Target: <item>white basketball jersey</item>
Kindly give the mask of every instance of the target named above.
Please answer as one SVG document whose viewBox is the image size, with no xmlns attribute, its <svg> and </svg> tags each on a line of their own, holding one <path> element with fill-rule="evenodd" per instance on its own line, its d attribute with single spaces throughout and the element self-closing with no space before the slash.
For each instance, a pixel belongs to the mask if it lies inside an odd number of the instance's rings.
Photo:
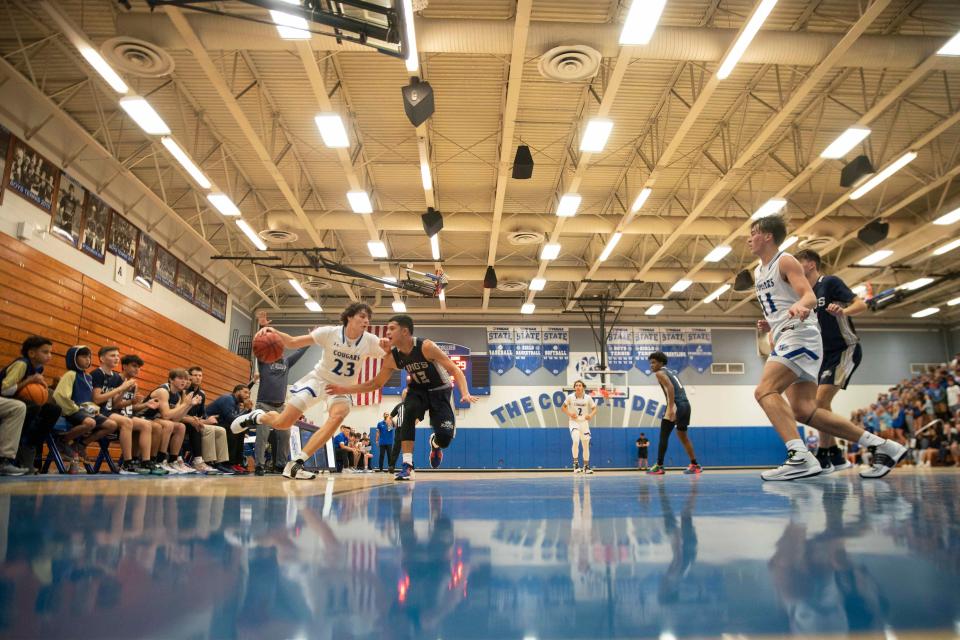
<svg viewBox="0 0 960 640">
<path fill-rule="evenodd" d="M 356 382 L 359 375 L 362 362 L 366 357 L 381 358 L 386 354 L 379 346 L 379 337 L 366 331 L 360 338 L 353 340 L 346 337 L 344 326 L 329 326 L 315 328 L 310 334 L 316 344 L 323 348 L 323 355 L 314 370 L 316 376 L 328 382 L 340 384 L 352 384 Z"/>
<path fill-rule="evenodd" d="M 791 306 L 800 299 L 791 285 L 784 278 L 779 269 L 780 258 L 785 255 L 791 255 L 781 251 L 766 265 L 757 265 L 754 274 L 756 293 L 766 320 L 770 326 L 775 342 L 783 329 L 788 326 L 795 328 L 802 326 L 808 326 L 817 327 L 816 314 L 812 313 L 803 321 L 789 316 L 788 312 Z"/>
<path fill-rule="evenodd" d="M 592 397 L 586 394 L 581 398 L 577 398 L 575 393 L 570 393 L 563 404 L 581 419 L 570 419 L 568 427 L 580 429 L 587 424 L 586 416 L 590 414 L 596 405 Z"/>
</svg>

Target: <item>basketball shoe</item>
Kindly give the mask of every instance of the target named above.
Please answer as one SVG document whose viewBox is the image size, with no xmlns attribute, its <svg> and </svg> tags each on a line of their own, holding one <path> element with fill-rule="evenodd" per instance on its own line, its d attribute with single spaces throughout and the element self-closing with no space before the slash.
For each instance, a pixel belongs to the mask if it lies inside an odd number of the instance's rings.
<svg viewBox="0 0 960 640">
<path fill-rule="evenodd" d="M 779 468 L 767 470 L 761 473 L 761 478 L 766 481 L 786 481 L 819 475 L 822 471 L 822 467 L 814 455 L 806 450 L 789 450 L 785 461 Z"/>
<path fill-rule="evenodd" d="M 907 448 L 891 440 L 886 440 L 884 443 L 876 447 L 875 453 L 871 462 L 871 467 L 859 474 L 862 478 L 869 479 L 881 478 L 888 474 L 906 455 L 908 451 Z"/>
<path fill-rule="evenodd" d="M 303 468 L 303 461 L 297 460 L 292 460 L 286 464 L 282 475 L 287 478 L 301 480 L 312 480 L 316 478 L 316 473 L 308 471 Z"/>
<path fill-rule="evenodd" d="M 231 431 L 235 434 L 239 434 L 256 425 L 259 424 L 259 417 L 263 415 L 265 411 L 258 409 L 254 409 L 253 411 L 237 416 L 232 422 L 230 426 Z"/>
<path fill-rule="evenodd" d="M 698 464 L 691 463 L 683 472 L 685 474 L 700 474 L 702 471 L 702 467 Z"/>
<path fill-rule="evenodd" d="M 430 465 L 434 469 L 440 468 L 443 458 L 443 451 L 440 447 L 436 445 L 435 439 L 435 435 L 431 434 L 429 441 L 431 449 L 429 456 Z"/>
<path fill-rule="evenodd" d="M 662 465 L 658 464 L 654 464 L 646 473 L 649 475 L 665 475 L 665 471 Z"/>
<path fill-rule="evenodd" d="M 395 479 L 397 481 L 411 481 L 415 479 L 415 471 L 413 465 L 406 463 L 402 463 L 401 471 L 396 474 Z"/>
</svg>

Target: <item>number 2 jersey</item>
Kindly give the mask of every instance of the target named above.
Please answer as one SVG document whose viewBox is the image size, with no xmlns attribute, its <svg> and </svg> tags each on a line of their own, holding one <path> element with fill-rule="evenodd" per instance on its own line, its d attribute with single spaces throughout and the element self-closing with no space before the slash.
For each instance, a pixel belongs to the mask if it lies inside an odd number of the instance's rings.
<svg viewBox="0 0 960 640">
<path fill-rule="evenodd" d="M 577 398 L 575 392 L 567 395 L 564 406 L 576 415 L 578 419 L 570 418 L 569 425 L 569 429 L 577 429 L 584 432 L 589 432 L 589 424 L 586 418 L 595 408 L 596 404 L 592 397 L 586 394 L 581 398 Z"/>
<path fill-rule="evenodd" d="M 780 270 L 780 258 L 788 254 L 781 251 L 766 265 L 761 264 L 756 267 L 754 272 L 756 293 L 766 320 L 771 328 L 774 344 L 776 345 L 784 331 L 797 330 L 806 333 L 813 331 L 819 335 L 819 327 L 816 316 L 813 312 L 804 320 L 790 317 L 789 312 L 790 307 L 797 302 L 799 298 L 790 283 L 785 280 Z"/>
<path fill-rule="evenodd" d="M 358 339 L 350 339 L 346 335 L 344 326 L 328 326 L 315 328 L 309 333 L 315 343 L 323 349 L 322 357 L 314 369 L 313 375 L 327 382 L 337 384 L 355 384 L 363 361 L 366 357 L 381 358 L 386 354 L 379 346 L 379 337 L 366 331 Z"/>
</svg>

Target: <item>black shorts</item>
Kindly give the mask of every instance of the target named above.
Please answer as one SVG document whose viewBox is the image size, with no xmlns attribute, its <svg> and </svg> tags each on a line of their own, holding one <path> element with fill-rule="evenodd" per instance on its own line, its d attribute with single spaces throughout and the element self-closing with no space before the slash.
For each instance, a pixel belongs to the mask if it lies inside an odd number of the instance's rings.
<svg viewBox="0 0 960 640">
<path fill-rule="evenodd" d="M 81 424 L 83 420 L 89 417 L 94 419 L 96 423 L 96 427 L 100 427 L 109 418 L 101 414 L 90 414 L 84 411 L 79 411 L 65 417 L 65 420 L 72 426 L 77 426 Z"/>
<path fill-rule="evenodd" d="M 833 385 L 845 390 L 862 359 L 862 349 L 859 343 L 842 350 L 825 351 L 818 379 L 819 385 Z"/>
<path fill-rule="evenodd" d="M 430 424 L 435 434 L 437 443 L 440 447 L 445 448 L 453 438 L 455 430 L 455 415 L 451 404 L 452 388 L 429 390 L 410 386 L 404 404 L 404 423 L 401 431 L 405 434 L 412 434 L 417 421 L 424 419 L 428 411 L 430 416 Z"/>
<path fill-rule="evenodd" d="M 691 416 L 691 405 L 688 403 L 678 403 L 676 406 L 676 418 L 674 422 L 675 428 L 679 431 L 686 431 L 689 427 Z"/>
</svg>

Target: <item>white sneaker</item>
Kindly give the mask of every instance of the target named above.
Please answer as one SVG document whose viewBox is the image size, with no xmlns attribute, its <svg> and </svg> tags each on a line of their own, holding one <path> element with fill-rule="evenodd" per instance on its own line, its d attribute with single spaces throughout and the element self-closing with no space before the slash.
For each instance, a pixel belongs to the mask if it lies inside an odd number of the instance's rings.
<svg viewBox="0 0 960 640">
<path fill-rule="evenodd" d="M 212 474 L 217 471 L 211 467 L 201 460 L 202 461 L 194 461 L 192 465 L 193 468 L 196 472 L 204 474 Z"/>
<path fill-rule="evenodd" d="M 165 470 L 170 474 L 177 475 L 184 473 L 180 470 L 173 464 L 168 461 L 163 462 L 159 463 L 159 467 Z"/>
<path fill-rule="evenodd" d="M 906 455 L 908 451 L 907 448 L 900 444 L 891 440 L 887 440 L 876 448 L 870 468 L 859 473 L 862 478 L 869 479 L 881 478 L 888 474 Z"/>
<path fill-rule="evenodd" d="M 822 470 L 820 463 L 813 454 L 805 450 L 789 450 L 786 461 L 779 468 L 767 470 L 761 473 L 761 478 L 766 481 L 786 481 L 819 475 Z"/>
<path fill-rule="evenodd" d="M 171 464 L 176 467 L 181 473 L 186 474 L 193 474 L 198 472 L 190 466 L 185 463 L 181 457 Z"/>
<path fill-rule="evenodd" d="M 235 434 L 239 434 L 244 432 L 251 427 L 259 424 L 259 417 L 263 415 L 265 411 L 258 409 L 254 409 L 253 411 L 237 416 L 230 426 L 230 430 Z"/>
<path fill-rule="evenodd" d="M 282 474 L 284 477 L 299 480 L 312 480 L 316 478 L 317 474 L 304 469 L 302 461 L 295 460 L 287 463 Z"/>
</svg>

